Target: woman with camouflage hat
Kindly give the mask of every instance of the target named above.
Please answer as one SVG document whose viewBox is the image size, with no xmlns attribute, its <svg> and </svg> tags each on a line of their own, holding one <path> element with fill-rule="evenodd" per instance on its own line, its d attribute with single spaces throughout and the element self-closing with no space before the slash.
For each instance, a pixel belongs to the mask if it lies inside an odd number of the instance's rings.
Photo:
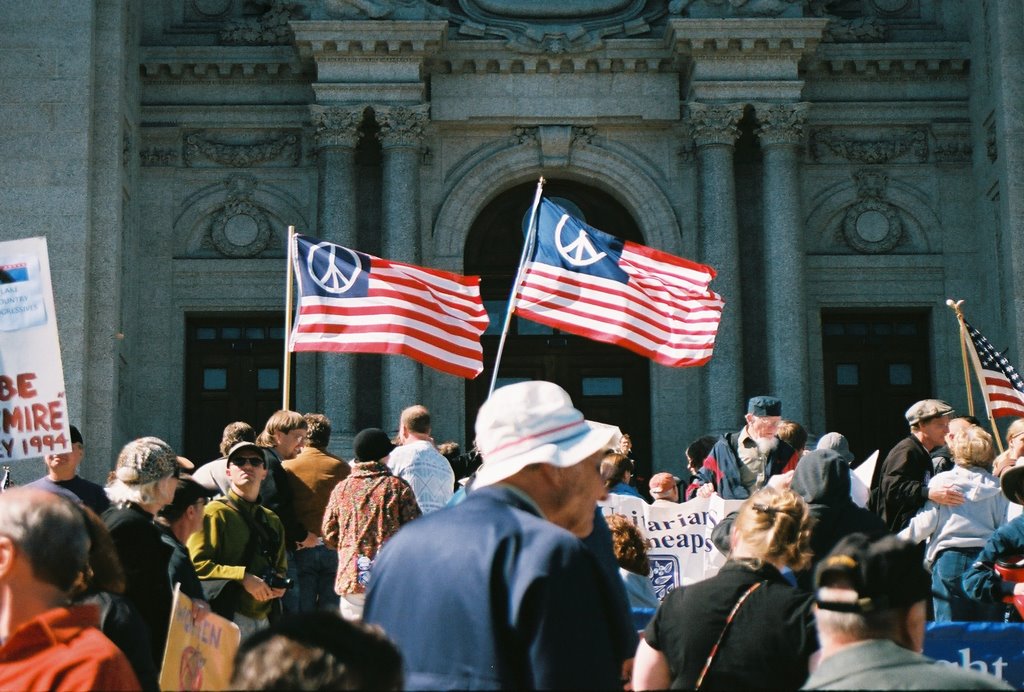
<svg viewBox="0 0 1024 692">
<path fill-rule="evenodd" d="M 132 602 L 149 628 L 153 657 L 158 670 L 161 666 L 170 619 L 173 594 L 167 570 L 173 550 L 161 538 L 161 534 L 153 519 L 157 512 L 172 501 L 180 472 L 176 454 L 165 442 L 155 437 L 143 437 L 126 444 L 118 456 L 115 471 L 106 491 L 112 505 L 102 517 L 109 530 L 125 572 L 126 582 L 125 596 Z"/>
</svg>

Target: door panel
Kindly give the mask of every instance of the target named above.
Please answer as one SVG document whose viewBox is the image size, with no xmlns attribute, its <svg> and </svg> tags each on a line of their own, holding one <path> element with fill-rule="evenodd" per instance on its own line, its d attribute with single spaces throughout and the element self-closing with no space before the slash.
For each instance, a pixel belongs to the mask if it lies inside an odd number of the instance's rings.
<svg viewBox="0 0 1024 692">
<path fill-rule="evenodd" d="M 220 455 L 218 448 L 223 429 L 228 423 L 240 420 L 248 422 L 258 432 L 271 414 L 280 408 L 284 341 L 284 330 L 279 316 L 250 316 L 189 317 L 187 321 L 185 446 L 183 453 L 199 465 Z"/>
<path fill-rule="evenodd" d="M 877 448 L 882 459 L 895 443 L 907 435 L 908 429 L 903 413 L 916 401 L 933 396 L 930 379 L 929 318 L 927 311 L 822 311 L 823 354 L 827 428 L 846 435 L 858 463 Z"/>
</svg>

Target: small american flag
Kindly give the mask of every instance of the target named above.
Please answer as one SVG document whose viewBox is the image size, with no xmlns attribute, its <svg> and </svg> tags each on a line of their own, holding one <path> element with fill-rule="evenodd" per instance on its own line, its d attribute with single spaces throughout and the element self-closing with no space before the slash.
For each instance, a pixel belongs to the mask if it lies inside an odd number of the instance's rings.
<svg viewBox="0 0 1024 692">
<path fill-rule="evenodd" d="M 290 341 L 291 351 L 320 351 L 401 354 L 438 370 L 472 379 L 483 370 L 480 338 L 489 321 L 480 297 L 479 279 L 383 259 L 304 235 L 295 235 L 292 257 L 300 291 L 299 307 Z"/>
<path fill-rule="evenodd" d="M 676 367 L 700 365 L 710 360 L 723 305 L 722 299 L 707 287 L 716 274 L 712 268 L 609 235 L 570 216 L 565 210 L 544 198 L 538 213 L 536 245 L 528 260 L 516 302 L 516 312 L 523 317 L 574 334 L 626 348 L 664 365 Z"/>
<path fill-rule="evenodd" d="M 1024 416 L 1024 381 L 1005 357 L 993 347 L 986 337 L 964 320 L 964 324 L 977 357 L 973 359 L 978 370 L 978 377 L 983 383 L 982 391 L 991 417 Z"/>
</svg>

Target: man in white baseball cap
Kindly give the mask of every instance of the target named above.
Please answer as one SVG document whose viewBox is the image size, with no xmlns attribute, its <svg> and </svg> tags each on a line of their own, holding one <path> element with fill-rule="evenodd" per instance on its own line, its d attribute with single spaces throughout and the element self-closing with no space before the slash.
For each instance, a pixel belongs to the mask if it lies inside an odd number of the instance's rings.
<svg viewBox="0 0 1024 692">
<path fill-rule="evenodd" d="M 473 490 L 460 505 L 430 514 L 407 525 L 384 547 L 371 572 L 363 619 L 381 626 L 403 653 L 406 689 L 454 689 L 619 688 L 622 662 L 616 652 L 612 597 L 597 557 L 577 538 L 589 535 L 593 527 L 596 503 L 605 493 L 599 470 L 602 455 L 610 445 L 613 429 L 588 424 L 564 390 L 552 383 L 535 381 L 515 384 L 496 390 L 481 408 L 476 421 L 476 443 L 483 457 Z"/>
</svg>

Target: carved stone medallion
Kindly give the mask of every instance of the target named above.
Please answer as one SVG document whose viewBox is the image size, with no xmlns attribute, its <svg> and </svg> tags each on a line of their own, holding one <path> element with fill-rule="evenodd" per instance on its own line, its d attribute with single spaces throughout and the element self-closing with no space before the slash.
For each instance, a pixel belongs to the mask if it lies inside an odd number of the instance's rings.
<svg viewBox="0 0 1024 692">
<path fill-rule="evenodd" d="M 256 257 L 267 247 L 271 237 L 270 223 L 262 209 L 247 200 L 231 200 L 215 216 L 211 224 L 210 237 L 213 246 L 223 255 L 234 258 Z"/>
</svg>

